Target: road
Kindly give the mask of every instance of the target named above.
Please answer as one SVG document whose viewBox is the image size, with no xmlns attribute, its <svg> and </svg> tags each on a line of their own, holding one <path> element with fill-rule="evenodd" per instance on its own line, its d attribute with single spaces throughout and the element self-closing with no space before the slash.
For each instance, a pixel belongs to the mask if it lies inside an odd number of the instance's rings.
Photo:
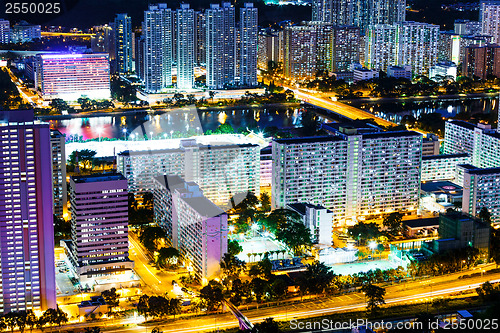
<svg viewBox="0 0 500 333">
<path fill-rule="evenodd" d="M 133 233 L 129 233 L 129 254 L 130 258 L 135 264 L 134 270 L 140 277 L 144 285 L 143 292 L 150 295 L 163 295 L 166 293 L 171 293 L 172 288 L 172 284 L 171 282 L 175 276 L 175 273 L 170 274 L 157 270 L 154 266 L 150 264 L 150 260 L 146 254 L 145 251 Z"/>
<path fill-rule="evenodd" d="M 43 107 L 43 100 L 36 94 L 35 94 L 23 85 L 23 82 L 17 77 L 14 74 L 9 67 L 6 67 L 12 82 L 15 84 L 24 102 L 33 106 L 42 107 Z"/>
<path fill-rule="evenodd" d="M 480 272 L 485 269 L 494 267 L 490 265 L 479 269 L 457 273 L 425 280 L 415 281 L 386 286 L 386 304 L 390 305 L 429 302 L 434 298 L 452 294 L 462 291 L 473 290 L 486 281 L 494 282 L 500 282 L 500 273 L 487 274 L 465 279 L 457 279 L 460 275 Z M 278 307 L 263 307 L 259 309 L 246 310 L 242 306 L 240 311 L 254 324 L 270 317 L 280 321 L 288 321 L 292 319 L 298 319 L 322 316 L 339 312 L 364 309 L 366 305 L 363 293 L 352 293 L 333 297 L 314 297 L 310 301 L 307 296 L 303 302 L 295 304 L 285 304 Z M 239 326 L 237 320 L 230 312 L 226 313 L 192 318 L 186 317 L 159 326 L 162 332 L 180 333 L 215 331 Z M 155 326 L 144 326 L 136 323 L 141 322 L 141 318 L 130 318 L 119 321 L 123 326 L 105 329 L 109 332 L 141 332 L 150 331 Z M 107 326 L 108 322 L 97 322 L 93 324 L 75 324 L 66 326 L 66 329 L 89 326 Z"/>
</svg>

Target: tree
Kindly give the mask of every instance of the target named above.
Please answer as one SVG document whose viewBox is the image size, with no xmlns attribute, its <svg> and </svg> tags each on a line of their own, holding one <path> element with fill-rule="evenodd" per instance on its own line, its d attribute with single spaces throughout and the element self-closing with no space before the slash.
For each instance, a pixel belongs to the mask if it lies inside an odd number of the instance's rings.
<svg viewBox="0 0 500 333">
<path fill-rule="evenodd" d="M 17 326 L 19 329 L 21 333 L 23 333 L 27 324 L 27 311 L 23 310 L 18 312 L 17 311 L 16 322 Z"/>
<path fill-rule="evenodd" d="M 82 149 L 84 150 L 77 151 L 73 151 L 70 155 L 68 159 L 68 164 L 72 165 L 72 166 L 76 167 L 76 159 L 78 155 L 78 163 L 83 163 L 85 171 L 87 169 L 91 169 L 95 161 L 95 156 L 97 153 L 96 151 L 87 149 Z"/>
<path fill-rule="evenodd" d="M 137 306 L 137 310 L 140 315 L 144 316 L 144 317 L 147 322 L 147 318 L 149 314 L 149 302 L 150 296 L 143 294 L 139 299 Z"/>
<path fill-rule="evenodd" d="M 475 289 L 479 297 L 480 298 L 484 301 L 489 301 L 497 299 L 500 294 L 500 287 L 497 285 L 495 286 L 488 281 L 484 283 L 479 287 Z"/>
<path fill-rule="evenodd" d="M 144 192 L 142 196 L 143 200 L 143 205 L 149 208 L 152 208 L 153 206 L 153 199 L 154 201 L 153 193 L 149 192 Z"/>
<path fill-rule="evenodd" d="M 50 103 L 49 106 L 56 111 L 60 112 L 65 111 L 69 108 L 67 102 L 62 99 L 58 98 L 55 98 L 57 99 L 53 99 Z"/>
<path fill-rule="evenodd" d="M 157 226 L 146 226 L 139 235 L 139 239 L 146 249 L 152 253 L 158 250 L 158 247 L 161 240 L 165 238 L 165 231 L 161 227 Z"/>
<path fill-rule="evenodd" d="M 169 314 L 174 316 L 174 320 L 176 315 L 181 313 L 181 302 L 179 299 L 175 298 L 171 298 L 169 302 Z"/>
<path fill-rule="evenodd" d="M 112 313 L 113 308 L 119 306 L 119 297 L 117 293 L 116 292 L 116 288 L 112 287 L 110 290 L 106 290 L 102 292 L 101 291 L 101 295 L 104 299 L 107 305 L 108 305 L 109 313 Z"/>
<path fill-rule="evenodd" d="M 177 260 L 180 256 L 180 255 L 179 251 L 175 248 L 171 247 L 163 247 L 158 250 L 158 254 L 156 258 L 156 265 L 161 268 L 165 269 L 172 266 Z"/>
<path fill-rule="evenodd" d="M 220 263 L 220 266 L 223 272 L 223 275 L 229 278 L 237 278 L 240 274 L 245 268 L 246 267 L 246 263 L 235 256 L 228 253 L 225 253 Z"/>
<path fill-rule="evenodd" d="M 301 223 L 301 216 L 293 210 L 287 209 L 275 209 L 264 219 L 262 221 L 267 230 L 272 233 L 276 234 L 281 225 L 285 225 L 289 223 Z"/>
<path fill-rule="evenodd" d="M 298 255 L 301 254 L 303 249 L 311 246 L 312 244 L 311 238 L 310 229 L 300 222 L 287 221 L 286 223 L 279 225 L 279 229 L 277 230 L 276 235 L 277 240 L 282 242 L 289 248 L 293 251 L 294 255 Z"/>
<path fill-rule="evenodd" d="M 385 304 L 385 300 L 384 297 L 386 292 L 384 288 L 371 284 L 366 284 L 362 286 L 361 290 L 365 295 L 367 299 L 367 308 L 372 314 L 376 313 L 379 309 L 381 305 Z"/>
<path fill-rule="evenodd" d="M 61 326 L 61 324 L 68 322 L 68 315 L 58 307 L 57 308 L 55 311 L 55 315 L 53 323 L 58 324 L 56 325 Z"/>
<path fill-rule="evenodd" d="M 268 193 L 264 192 L 262 192 L 260 196 L 261 209 L 264 213 L 265 212 L 271 211 L 271 199 Z"/>
<path fill-rule="evenodd" d="M 270 279 L 272 275 L 271 270 L 272 272 L 272 264 L 267 255 L 263 259 L 251 267 L 248 274 L 252 277 L 262 277 L 268 279 Z"/>
<path fill-rule="evenodd" d="M 214 134 L 232 134 L 234 133 L 234 129 L 230 124 L 226 123 L 218 126 L 216 130 L 215 129 Z"/>
<path fill-rule="evenodd" d="M 218 282 L 214 280 L 210 280 L 207 286 L 203 287 L 200 291 L 200 297 L 205 304 L 208 311 L 214 311 L 218 309 L 222 303 L 224 298 L 222 290 L 222 285 Z"/>
<path fill-rule="evenodd" d="M 482 207 L 479 213 L 478 217 L 484 222 L 488 224 L 491 224 L 491 214 L 487 208 L 486 207 Z"/>
<path fill-rule="evenodd" d="M 152 329 L 151 333 L 164 333 L 157 327 L 156 327 Z"/>
<path fill-rule="evenodd" d="M 383 220 L 383 225 L 389 229 L 391 233 L 395 236 L 399 234 L 403 229 L 403 225 L 402 220 L 403 214 L 402 214 L 398 212 L 394 212 L 387 215 L 385 216 Z"/>
<path fill-rule="evenodd" d="M 271 318 L 265 318 L 263 322 L 255 324 L 254 327 L 251 331 L 251 333 L 279 333 L 283 332 L 280 328 L 278 323 L 273 320 L 275 319 Z"/>
<path fill-rule="evenodd" d="M 324 292 L 331 283 L 333 279 L 334 275 L 330 267 L 327 266 L 321 262 L 315 260 L 312 264 L 308 264 L 305 272 L 301 275 L 299 284 L 301 289 L 301 293 L 305 293 L 308 292 L 314 294 L 319 294 Z"/>
<path fill-rule="evenodd" d="M 38 319 L 32 310 L 28 310 L 27 313 L 26 320 L 26 324 L 29 328 L 30 326 L 30 331 L 31 333 L 33 329 L 36 325 Z"/>
<path fill-rule="evenodd" d="M 242 252 L 243 250 L 242 246 L 240 245 L 238 241 L 234 240 L 229 240 L 228 243 L 228 253 L 233 256 L 235 256 Z"/>
<path fill-rule="evenodd" d="M 355 225 L 348 228 L 348 233 L 353 239 L 357 239 L 360 245 L 365 244 L 369 240 L 378 238 L 381 234 L 378 225 L 375 223 L 368 223 L 360 222 Z"/>
<path fill-rule="evenodd" d="M 17 325 L 17 312 L 9 312 L 3 316 L 5 323 L 8 329 L 10 329 L 12 333 Z"/>
<path fill-rule="evenodd" d="M 315 136 L 317 133 L 319 125 L 319 119 L 315 112 L 310 111 L 306 111 L 302 113 L 301 124 L 302 122 L 302 135 L 305 136 Z"/>
</svg>

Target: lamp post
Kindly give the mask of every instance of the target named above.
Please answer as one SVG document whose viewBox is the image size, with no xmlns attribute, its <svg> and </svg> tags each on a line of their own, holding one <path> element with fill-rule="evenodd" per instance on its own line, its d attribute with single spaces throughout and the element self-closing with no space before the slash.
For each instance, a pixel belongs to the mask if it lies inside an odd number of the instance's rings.
<svg viewBox="0 0 500 333">
<path fill-rule="evenodd" d="M 171 139 L 174 138 L 172 137 L 173 135 L 173 130 L 170 131 Z"/>
<path fill-rule="evenodd" d="M 98 128 L 97 131 L 99 135 L 99 143 L 101 140 L 101 136 L 103 129 L 102 128 Z"/>
<path fill-rule="evenodd" d="M 122 131 L 124 135 L 124 139 L 127 140 L 127 129 L 125 128 L 123 128 Z"/>
<path fill-rule="evenodd" d="M 374 260 L 374 251 L 377 246 L 377 243 L 373 241 L 369 243 L 369 246 L 372 251 L 372 260 Z"/>
<path fill-rule="evenodd" d="M 153 133 L 154 132 L 150 131 L 150 140 L 154 139 L 153 138 Z"/>
</svg>

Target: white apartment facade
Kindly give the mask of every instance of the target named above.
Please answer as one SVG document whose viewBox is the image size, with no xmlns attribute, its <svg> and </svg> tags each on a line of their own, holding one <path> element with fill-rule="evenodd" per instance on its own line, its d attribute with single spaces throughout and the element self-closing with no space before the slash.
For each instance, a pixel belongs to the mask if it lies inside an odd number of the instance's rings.
<svg viewBox="0 0 500 333">
<path fill-rule="evenodd" d="M 257 66 L 258 32 L 258 9 L 253 7 L 253 3 L 245 3 L 243 8 L 240 9 L 240 41 L 239 80 L 239 84 L 243 86 L 257 86 Z"/>
<path fill-rule="evenodd" d="M 426 156 L 422 156 L 422 164 L 421 181 L 424 182 L 428 181 L 449 180 L 454 180 L 455 178 L 456 166 L 462 164 L 470 164 L 472 159 L 468 153 L 463 153 L 461 154 L 440 155 Z"/>
<path fill-rule="evenodd" d="M 177 58 L 176 56 L 177 64 L 177 88 L 183 90 L 188 90 L 193 89 L 194 85 L 195 44 L 195 15 L 194 10 L 190 8 L 189 4 L 182 3 L 180 8 L 176 12 L 176 28 Z"/>
<path fill-rule="evenodd" d="M 481 23 L 482 29 L 482 33 L 488 35 L 492 36 L 492 43 L 500 44 L 500 1 L 481 1 L 480 5 L 479 14 L 479 19 Z"/>
<path fill-rule="evenodd" d="M 288 139 L 273 140 L 273 164 L 272 203 L 275 208 L 284 207 L 289 204 L 304 202 L 323 206 L 332 211 L 334 222 L 340 225 L 350 224 L 370 216 L 375 216 L 397 211 L 413 215 L 417 210 L 420 184 L 422 136 L 415 132 L 402 131 L 381 133 L 340 135 L 327 137 Z"/>
<path fill-rule="evenodd" d="M 181 140 L 179 148 L 147 151 L 126 151 L 119 154 L 117 160 L 117 169 L 127 178 L 129 191 L 135 193 L 153 190 L 153 178 L 162 175 L 177 175 L 189 182 L 194 182 L 198 184 L 207 198 L 217 204 L 226 205 L 234 195 L 252 191 L 257 197 L 260 193 L 260 146 L 253 144 L 231 144 L 209 145 L 198 144 L 194 139 Z"/>
</svg>

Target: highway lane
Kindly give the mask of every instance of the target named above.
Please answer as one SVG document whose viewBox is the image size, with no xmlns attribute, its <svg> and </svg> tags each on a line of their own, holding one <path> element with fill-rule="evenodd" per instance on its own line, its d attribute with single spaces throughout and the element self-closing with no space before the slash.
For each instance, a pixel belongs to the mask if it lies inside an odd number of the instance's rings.
<svg viewBox="0 0 500 333">
<path fill-rule="evenodd" d="M 386 304 L 395 305 L 430 301 L 435 298 L 463 291 L 473 290 L 486 281 L 500 282 L 500 272 L 466 279 L 456 279 L 456 273 L 448 276 L 386 287 Z M 365 308 L 364 294 L 359 293 L 353 293 L 329 298 L 315 298 L 311 301 L 292 305 L 288 304 L 278 307 L 254 309 L 247 311 L 240 309 L 243 314 L 254 324 L 259 322 L 269 317 L 284 321 L 295 319 L 321 316 L 344 311 L 356 310 Z M 211 331 L 218 329 L 224 329 L 237 326 L 237 320 L 229 313 L 206 316 L 177 321 L 161 325 L 161 329 L 165 332 L 180 333 Z M 141 325 L 137 326 L 112 330 L 112 332 L 142 332 L 146 328 Z"/>
</svg>

